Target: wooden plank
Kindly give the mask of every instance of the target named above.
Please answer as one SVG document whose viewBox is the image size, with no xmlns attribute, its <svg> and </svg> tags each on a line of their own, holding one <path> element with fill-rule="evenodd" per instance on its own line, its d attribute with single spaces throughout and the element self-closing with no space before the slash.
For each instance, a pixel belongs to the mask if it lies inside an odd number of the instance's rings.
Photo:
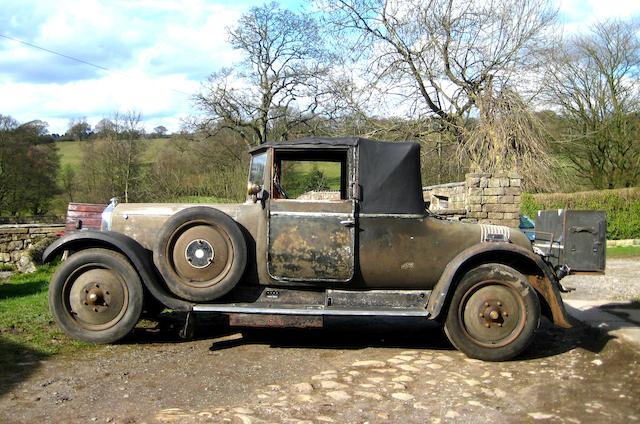
<svg viewBox="0 0 640 424">
<path fill-rule="evenodd" d="M 106 205 L 98 204 L 75 203 L 70 203 L 68 206 L 68 211 L 91 212 L 102 212 L 106 207 Z"/>
<path fill-rule="evenodd" d="M 67 230 L 76 230 L 76 223 L 79 221 L 83 222 L 81 228 L 90 229 L 101 229 L 101 219 L 95 218 L 78 218 L 80 219 L 67 218 L 67 222 L 65 228 Z"/>
<path fill-rule="evenodd" d="M 67 219 L 83 219 L 81 218 L 97 219 L 101 218 L 102 214 L 101 213 L 91 212 L 78 212 L 72 211 L 67 214 Z"/>
</svg>

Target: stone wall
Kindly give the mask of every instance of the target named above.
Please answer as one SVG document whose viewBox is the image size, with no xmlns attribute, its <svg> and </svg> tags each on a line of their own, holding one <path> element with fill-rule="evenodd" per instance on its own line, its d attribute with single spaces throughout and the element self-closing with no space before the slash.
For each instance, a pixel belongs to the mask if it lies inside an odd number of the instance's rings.
<svg viewBox="0 0 640 424">
<path fill-rule="evenodd" d="M 464 182 L 451 183 L 423 188 L 424 200 L 430 203 L 430 210 L 451 219 L 488 224 L 506 225 L 512 227 L 518 227 L 522 188 L 522 177 L 515 173 L 499 172 L 494 174 L 480 173 L 474 173 L 466 174 Z"/>
<path fill-rule="evenodd" d="M 64 225 L 42 224 L 17 224 L 15 225 L 0 225 L 0 264 L 8 264 L 15 267 L 19 272 L 31 272 L 35 270 L 34 262 L 38 261 L 39 257 L 47 246 L 57 238 L 60 233 L 64 230 Z"/>
<path fill-rule="evenodd" d="M 442 184 L 423 188 L 423 194 L 425 201 L 430 201 L 430 210 L 464 210 L 466 206 L 466 201 L 467 193 L 465 182 L 456 182 L 454 183 Z"/>
</svg>

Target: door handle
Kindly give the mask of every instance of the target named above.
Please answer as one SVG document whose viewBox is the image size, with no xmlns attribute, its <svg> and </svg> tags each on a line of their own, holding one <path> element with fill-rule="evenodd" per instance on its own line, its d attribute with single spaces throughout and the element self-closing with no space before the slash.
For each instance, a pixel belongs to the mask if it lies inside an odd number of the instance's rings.
<svg viewBox="0 0 640 424">
<path fill-rule="evenodd" d="M 596 229 L 592 227 L 584 227 L 578 226 L 574 226 L 570 228 L 570 231 L 575 233 L 588 232 L 586 233 L 596 234 Z"/>
<path fill-rule="evenodd" d="M 351 228 L 349 227 L 354 227 L 356 223 L 355 222 L 354 220 L 344 220 L 340 221 L 340 224 L 346 227 Z"/>
</svg>

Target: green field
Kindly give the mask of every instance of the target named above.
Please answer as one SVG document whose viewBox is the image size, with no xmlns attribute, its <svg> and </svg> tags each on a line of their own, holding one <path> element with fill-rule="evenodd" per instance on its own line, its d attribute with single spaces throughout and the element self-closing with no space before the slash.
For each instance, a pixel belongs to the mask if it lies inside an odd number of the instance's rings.
<svg viewBox="0 0 640 424">
<path fill-rule="evenodd" d="M 66 165 L 70 165 L 73 169 L 78 169 L 82 163 L 82 145 L 91 141 L 61 141 L 56 143 L 60 156 L 61 162 L 60 164 L 63 169 Z M 161 148 L 170 140 L 166 138 L 156 138 L 142 141 L 147 144 L 143 159 L 143 163 L 149 163 L 153 162 Z"/>
<path fill-rule="evenodd" d="M 313 190 L 322 191 L 328 190 L 333 191 L 340 190 L 340 174 L 341 170 L 340 163 L 336 162 L 318 161 L 301 161 L 289 162 L 283 161 L 282 179 L 281 183 L 290 198 L 295 198 L 307 191 Z"/>
<path fill-rule="evenodd" d="M 640 259 L 640 246 L 626 246 L 624 247 L 608 247 L 606 251 L 607 258 L 635 258 Z"/>
</svg>

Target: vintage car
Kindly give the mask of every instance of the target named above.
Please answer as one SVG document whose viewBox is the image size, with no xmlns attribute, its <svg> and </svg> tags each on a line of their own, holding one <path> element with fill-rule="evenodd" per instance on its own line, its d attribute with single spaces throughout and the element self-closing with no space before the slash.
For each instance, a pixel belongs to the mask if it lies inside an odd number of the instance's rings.
<svg viewBox="0 0 640 424">
<path fill-rule="evenodd" d="M 144 309 L 169 309 L 186 312 L 188 324 L 196 313 L 229 314 L 231 325 L 320 326 L 325 316 L 405 316 L 441 321 L 452 344 L 470 357 L 493 361 L 506 360 L 522 352 L 532 340 L 542 314 L 561 327 L 571 326 L 560 295 L 559 273 L 566 273 L 566 267 L 553 266 L 519 229 L 457 222 L 437 218 L 425 208 L 421 185 L 419 144 L 408 142 L 389 143 L 357 138 L 312 138 L 260 145 L 251 151 L 247 199 L 243 204 L 125 204 L 112 201 L 94 223 L 91 216 L 70 221 L 70 232 L 52 244 L 43 255 L 46 262 L 63 255 L 64 259 L 51 280 L 48 303 L 58 325 L 70 336 L 90 342 L 103 343 L 119 341 L 134 328 Z M 309 193 L 302 182 L 310 170 L 326 179 Z"/>
</svg>

